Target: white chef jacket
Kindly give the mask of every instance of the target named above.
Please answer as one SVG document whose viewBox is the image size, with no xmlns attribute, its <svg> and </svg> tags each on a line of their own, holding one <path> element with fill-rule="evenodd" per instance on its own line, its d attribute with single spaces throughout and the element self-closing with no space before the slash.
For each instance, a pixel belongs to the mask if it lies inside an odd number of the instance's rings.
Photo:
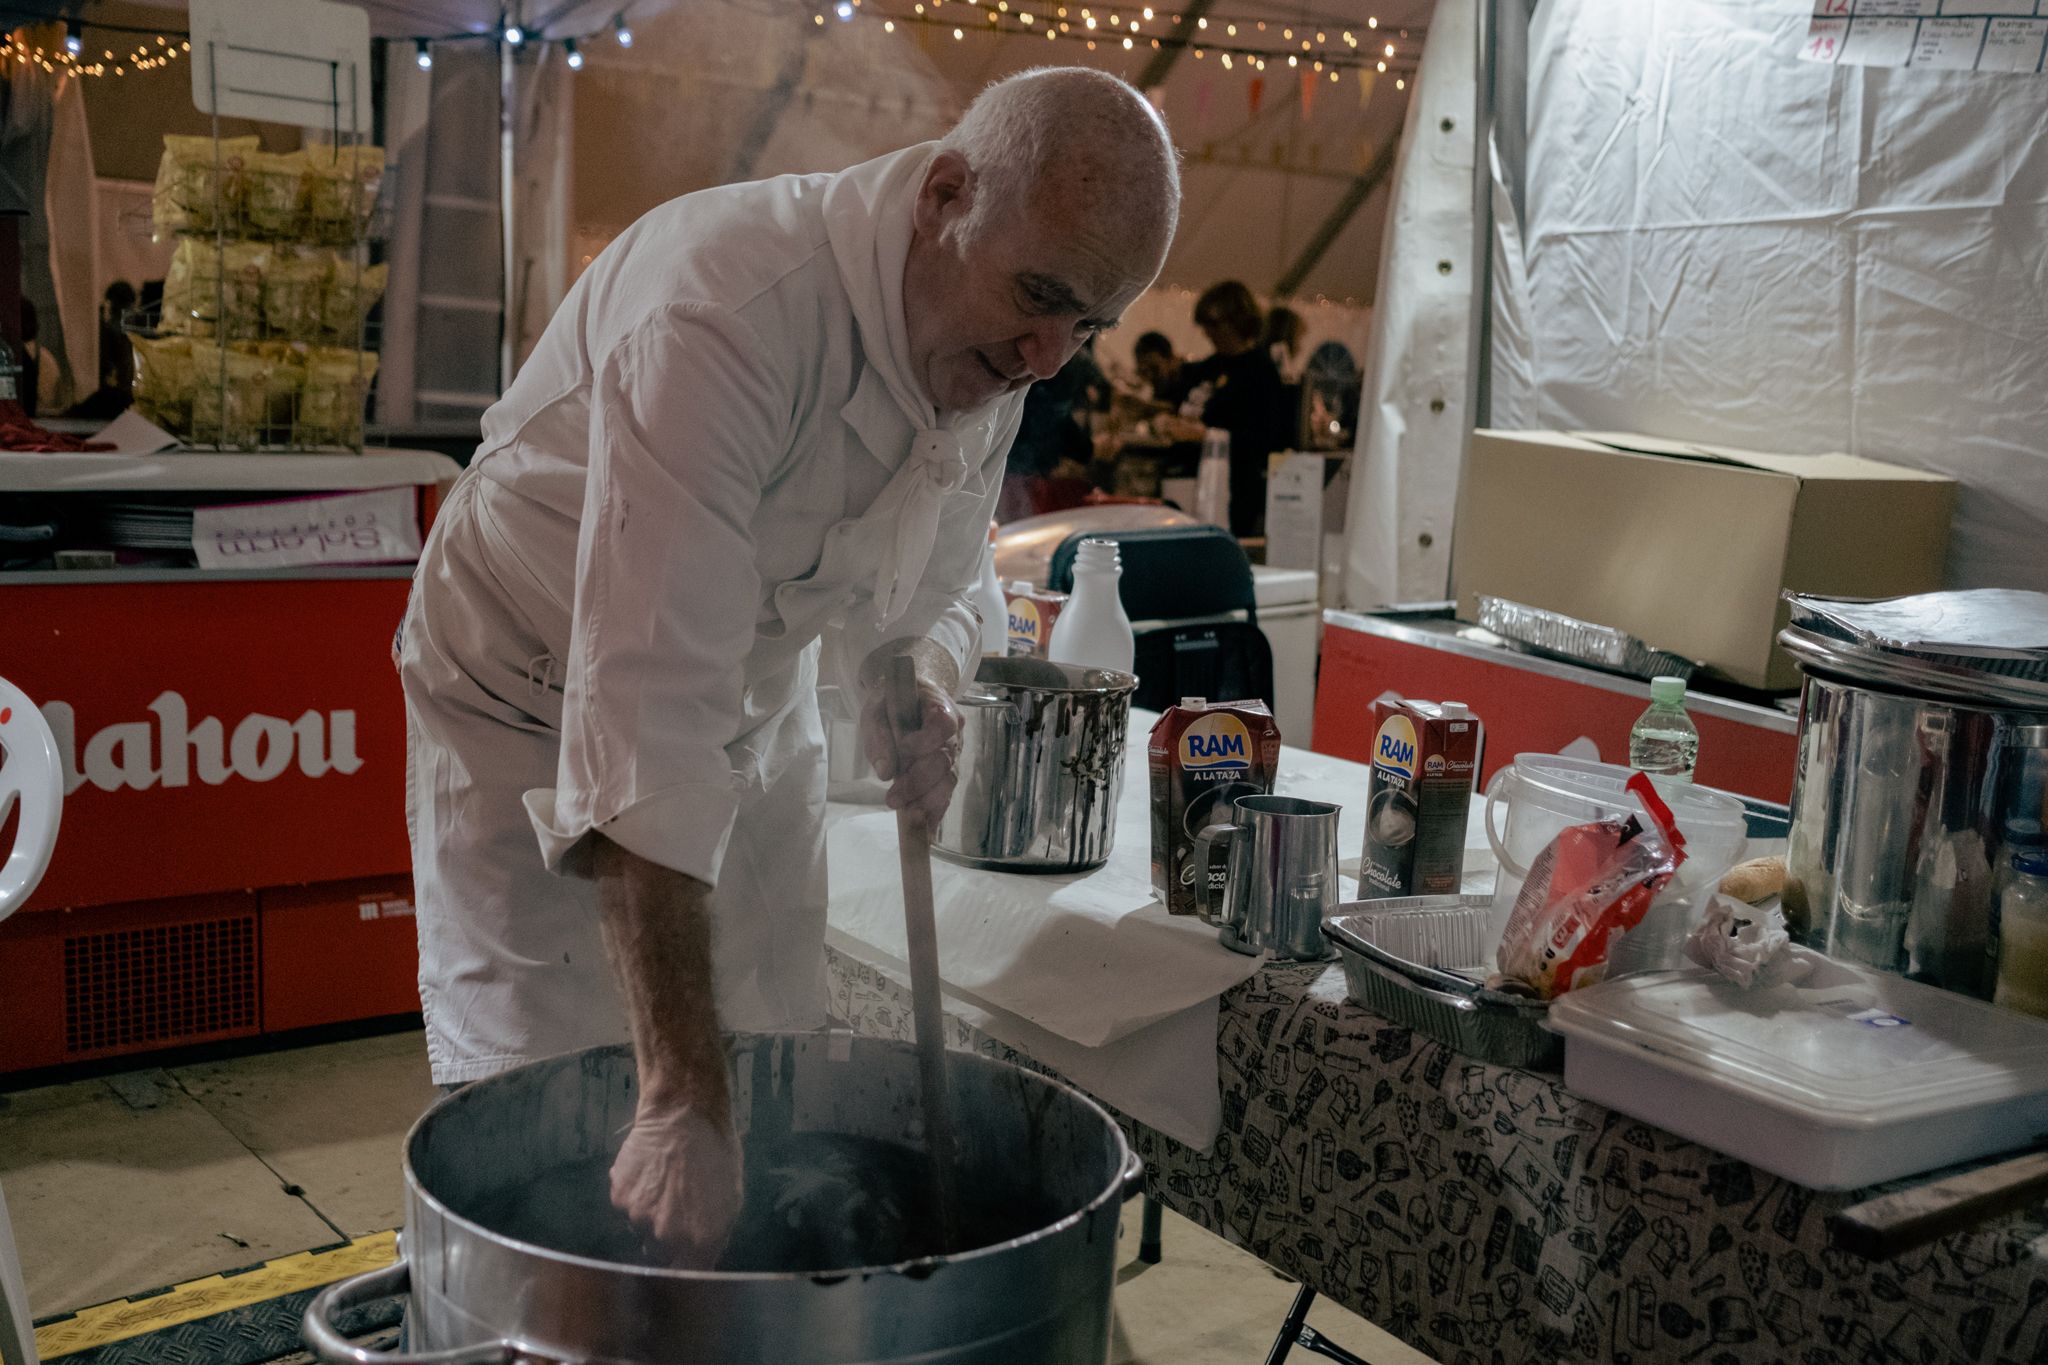
<svg viewBox="0 0 2048 1365">
<path fill-rule="evenodd" d="M 822 755 L 812 690 L 821 673 L 856 697 L 859 662 L 888 638 L 929 636 L 970 672 L 980 624 L 969 602 L 1023 398 L 1017 394 L 941 424 L 909 366 L 900 292 L 914 196 L 935 146 L 926 143 L 832 175 L 792 176 L 690 194 L 651 211 L 609 246 L 580 277 L 506 395 L 486 413 L 480 449 L 423 558 L 402 652 L 417 771 L 414 854 L 420 888 L 422 988 L 437 1079 L 465 1079 L 580 1041 L 513 1026 L 504 1040 L 473 1038 L 520 1004 L 489 995 L 494 977 L 518 977 L 555 949 L 516 945 L 519 924 L 477 923 L 476 898 L 535 902 L 510 920 L 554 913 L 544 886 L 506 888 L 502 841 L 459 833 L 486 803 L 490 819 L 530 821 L 534 878 L 588 874 L 587 835 L 596 830 L 640 856 L 718 887 L 736 825 L 756 811 L 788 828 L 749 832 L 749 896 L 801 897 L 809 868 L 793 868 L 784 891 L 762 881 L 775 839 L 821 850 Z M 541 705 L 518 704 L 508 723 L 525 740 L 560 726 L 553 787 L 530 785 L 534 762 L 499 764 L 528 783 L 519 791 L 480 793 L 494 761 L 470 715 L 432 717 L 433 696 L 477 682 L 487 710 L 513 692 L 458 656 L 483 652 L 479 593 L 540 651 L 525 670 Z M 462 846 L 496 844 L 490 867 L 464 872 Z M 486 573 L 455 572 L 450 555 L 483 560 Z M 470 992 L 452 1002 L 438 984 L 450 973 Z M 716 910 L 771 918 L 777 905 Z M 805 922 L 822 936 L 822 903 Z M 817 797 L 791 798 L 786 779 Z"/>
<path fill-rule="evenodd" d="M 878 620 L 874 582 L 897 537 L 902 498 L 883 496 L 906 462 L 916 431 L 886 389 L 889 346 L 866 338 L 901 327 L 901 283 L 914 193 L 934 149 L 928 143 L 834 175 L 792 176 L 685 196 L 648 213 L 598 257 L 574 287 L 507 395 L 486 414 L 478 471 L 503 487 L 582 521 L 574 567 L 574 638 L 568 651 L 562 757 L 556 789 L 527 799 L 549 865 L 558 867 L 593 828 L 647 859 L 713 884 L 742 792 L 775 776 L 778 736 L 754 734 L 788 699 L 751 695 L 762 680 L 786 676 L 798 652 L 825 636 L 824 677 L 851 685 L 866 654 L 889 637 L 930 636 L 962 667 L 978 654 L 978 618 L 969 605 L 1008 448 L 1021 415 L 1022 396 L 1007 396 L 958 427 L 969 473 L 939 509 L 937 541 L 907 612 L 887 626 Z"/>
</svg>

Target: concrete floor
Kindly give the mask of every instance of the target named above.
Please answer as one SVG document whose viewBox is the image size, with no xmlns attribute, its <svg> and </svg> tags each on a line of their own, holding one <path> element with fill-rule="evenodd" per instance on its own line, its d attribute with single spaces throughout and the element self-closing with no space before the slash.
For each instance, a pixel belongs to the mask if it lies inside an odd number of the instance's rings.
<svg viewBox="0 0 2048 1365">
<path fill-rule="evenodd" d="M 418 1033 L 406 1033 L 0 1094 L 0 1176 L 22 1257 L 33 1315 L 40 1318 L 397 1226 L 403 1219 L 397 1147 L 408 1126 L 434 1098 Z M 1147 1267 L 1136 1261 L 1137 1209 L 1125 1225 L 1112 1365 L 1232 1365 L 1262 1361 L 1296 1288 L 1248 1255 L 1171 1213 L 1166 1218 L 1164 1263 Z M 1425 1358 L 1340 1307 L 1318 1302 L 1310 1323 L 1376 1365 L 1430 1365 Z"/>
</svg>

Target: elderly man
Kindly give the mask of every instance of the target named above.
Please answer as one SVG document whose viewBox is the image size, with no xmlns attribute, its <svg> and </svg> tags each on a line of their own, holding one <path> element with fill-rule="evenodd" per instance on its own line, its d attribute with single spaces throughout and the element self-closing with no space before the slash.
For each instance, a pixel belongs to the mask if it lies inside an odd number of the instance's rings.
<svg viewBox="0 0 2048 1365">
<path fill-rule="evenodd" d="M 1163 122 L 1136 90 L 1097 71 L 1050 68 L 1013 77 L 983 92 L 950 135 L 831 175 L 794 176 L 694 193 L 652 210 L 602 253 L 573 288 L 505 397 L 486 413 L 480 451 L 443 509 L 420 565 L 398 648 L 410 724 L 409 816 L 419 911 L 422 1001 L 434 1080 L 463 1083 L 531 1059 L 631 1036 L 640 1072 L 638 1114 L 612 1172 L 613 1202 L 684 1258 L 714 1258 L 737 1212 L 740 1172 L 717 1030 L 807 1028 L 824 1022 L 824 765 L 816 689 L 821 677 L 863 700 L 862 733 L 894 806 L 937 817 L 950 799 L 959 723 L 950 700 L 977 651 L 978 621 L 968 603 L 1024 392 L 1120 315 L 1159 272 L 1180 206 L 1176 162 Z M 923 723 L 896 734 L 877 691 L 896 656 L 915 661 Z"/>
</svg>

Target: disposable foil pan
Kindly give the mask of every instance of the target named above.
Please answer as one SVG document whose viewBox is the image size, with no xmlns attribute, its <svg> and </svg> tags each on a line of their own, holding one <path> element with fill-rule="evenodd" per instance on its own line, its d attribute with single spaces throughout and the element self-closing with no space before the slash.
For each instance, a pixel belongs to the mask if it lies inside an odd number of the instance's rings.
<svg viewBox="0 0 2048 1365">
<path fill-rule="evenodd" d="M 1481 983 L 1490 973 L 1503 921 L 1494 915 L 1491 895 L 1395 898 L 1346 904 L 1324 920 L 1324 933 L 1338 951 L 1350 998 L 1359 1005 L 1464 1054 L 1499 1065 L 1552 1071 L 1562 1069 L 1563 1039 L 1545 1028 L 1549 1004 L 1488 989 Z"/>
<path fill-rule="evenodd" d="M 1688 679 L 1698 670 L 1698 663 L 1656 648 L 1623 631 L 1497 597 L 1478 596 L 1478 625 L 1548 655 L 1645 679 L 1671 675 Z"/>
</svg>

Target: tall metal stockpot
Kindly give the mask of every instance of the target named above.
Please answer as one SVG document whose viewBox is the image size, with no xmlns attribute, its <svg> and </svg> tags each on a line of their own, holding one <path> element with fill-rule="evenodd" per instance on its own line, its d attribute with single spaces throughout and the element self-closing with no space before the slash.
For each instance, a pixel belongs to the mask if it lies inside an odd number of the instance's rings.
<svg viewBox="0 0 2048 1365">
<path fill-rule="evenodd" d="M 607 1166 L 635 1109 L 635 1066 L 629 1049 L 615 1045 L 541 1061 L 469 1086 L 436 1104 L 411 1130 L 404 1149 L 407 1220 L 396 1265 L 326 1288 L 308 1308 L 304 1336 L 320 1360 L 368 1365 L 575 1362 L 579 1365 L 672 1365 L 750 1361 L 797 1365 L 908 1361 L 973 1365 L 1101 1365 L 1108 1355 L 1119 1208 L 1137 1190 L 1142 1171 L 1117 1128 L 1097 1104 L 1068 1087 L 1006 1063 L 954 1051 L 945 1059 L 956 1118 L 961 1187 L 1057 1214 L 1026 1234 L 975 1250 L 895 1264 L 781 1273 L 681 1271 L 549 1249 L 552 1237 L 516 1238 L 535 1218 L 533 1189 L 561 1170 Z M 748 1144 L 817 1130 L 921 1148 L 917 1059 L 912 1045 L 835 1033 L 734 1035 L 729 1042 L 735 1112 Z M 336 1311 L 395 1292 L 405 1294 L 409 1342 L 405 1354 L 372 1353 L 346 1343 L 330 1325 Z M 570 1222 L 557 1244 L 579 1245 L 583 1227 Z"/>
<path fill-rule="evenodd" d="M 935 852 L 954 861 L 1000 870 L 1049 873 L 1089 870 L 1106 863 L 1113 845 L 1135 675 L 1115 670 L 1084 668 L 1021 657 L 985 659 L 957 702 L 964 723 L 955 797 L 931 842 Z"/>
<path fill-rule="evenodd" d="M 1935 594 L 1877 604 L 1794 597 L 1791 626 L 1779 636 L 1805 672 L 1784 909 L 1794 939 L 1834 955 L 1982 998 L 1991 998 L 1998 966 L 1997 895 L 2014 830 L 2039 828 L 2048 764 L 2048 652 L 2026 642 L 2048 639 L 2048 596 L 2000 590 Z"/>
</svg>

